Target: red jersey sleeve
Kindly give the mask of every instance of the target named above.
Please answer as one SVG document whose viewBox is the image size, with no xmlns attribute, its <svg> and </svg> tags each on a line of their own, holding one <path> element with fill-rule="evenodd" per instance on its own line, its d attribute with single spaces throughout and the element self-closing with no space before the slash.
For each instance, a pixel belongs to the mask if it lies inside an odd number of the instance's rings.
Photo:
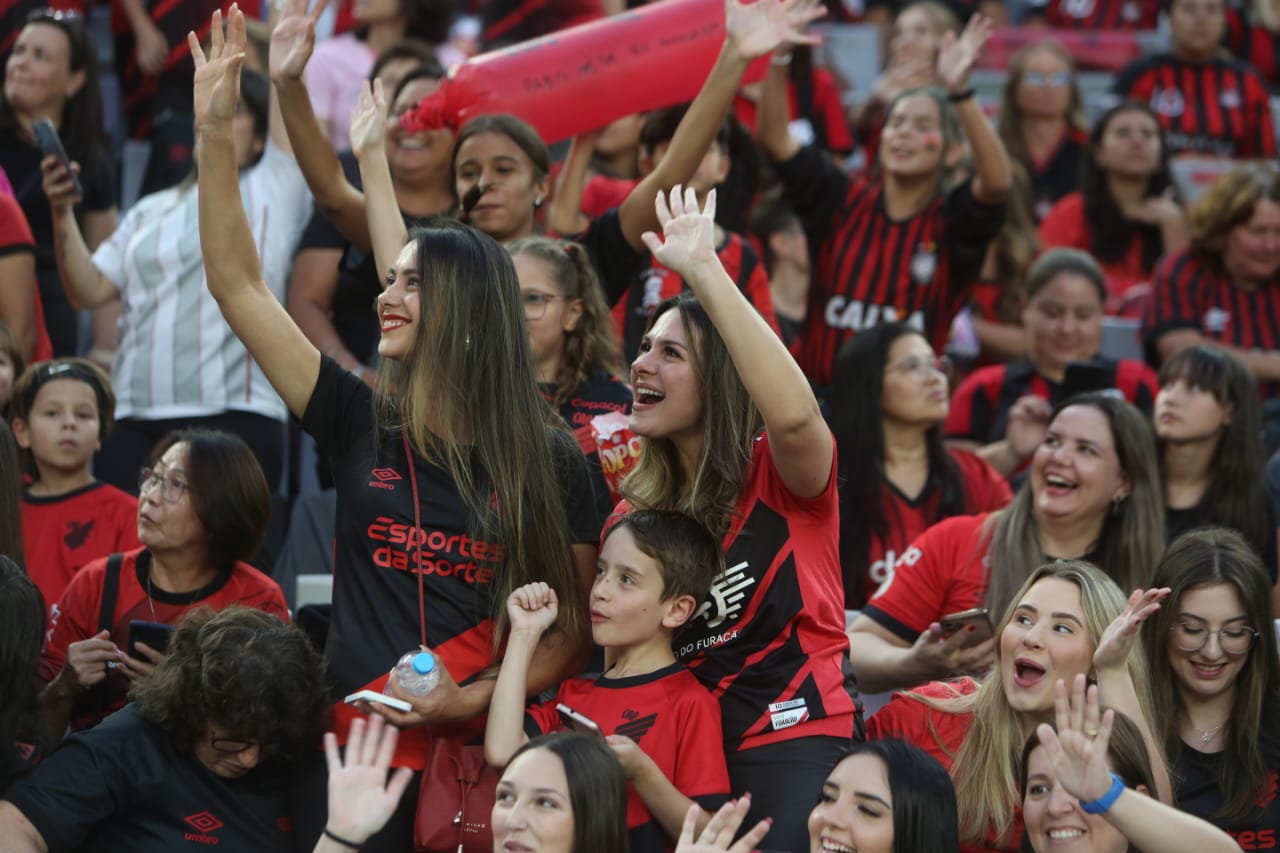
<svg viewBox="0 0 1280 853">
<path fill-rule="evenodd" d="M 951 400 L 943 431 L 945 437 L 987 443 L 991 425 L 991 415 L 994 409 L 994 402 L 988 388 L 989 384 L 994 381 L 997 395 L 1003 372 L 1003 366 L 993 365 L 978 370 L 966 377 Z"/>
<path fill-rule="evenodd" d="M 681 793 L 693 799 L 728 796 L 731 790 L 723 744 L 723 731 L 719 703 L 690 673 L 687 678 L 672 679 L 672 700 L 678 709 L 679 716 L 676 761 L 670 780 Z"/>
<path fill-rule="evenodd" d="M 764 466 L 760 480 L 760 496 L 768 504 L 816 523 L 824 523 L 838 516 L 838 494 L 836 488 L 836 477 L 835 436 L 829 435 L 833 448 L 832 466 L 827 485 L 823 492 L 813 498 L 802 498 L 792 493 L 779 474 L 773 456 L 773 451 L 766 434 L 756 439 L 759 446 L 753 457 L 753 465 Z"/>
<path fill-rule="evenodd" d="M 57 602 L 50 603 L 49 623 L 39 668 L 39 678 L 46 683 L 56 677 L 66 663 L 67 651 L 70 644 L 90 637 L 97 633 L 100 614 L 107 558 L 92 561 L 74 575 Z"/>
<path fill-rule="evenodd" d="M 1083 197 L 1078 193 L 1071 193 L 1059 200 L 1051 209 L 1039 226 L 1040 242 L 1044 248 L 1067 247 L 1088 250 L 1088 238 L 1083 217 Z"/>
<path fill-rule="evenodd" d="M 891 580 L 868 603 L 863 613 L 907 642 L 913 642 L 933 622 L 945 615 L 978 606 L 984 596 L 986 587 L 986 549 L 988 536 L 983 533 L 988 514 L 972 516 L 959 516 L 944 520 L 930 528 L 913 543 L 896 563 Z"/>
</svg>

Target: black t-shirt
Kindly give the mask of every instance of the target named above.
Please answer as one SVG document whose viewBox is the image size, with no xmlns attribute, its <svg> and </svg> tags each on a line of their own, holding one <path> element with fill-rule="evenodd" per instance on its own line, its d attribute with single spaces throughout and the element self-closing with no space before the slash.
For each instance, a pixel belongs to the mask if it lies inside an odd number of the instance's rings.
<svg viewBox="0 0 1280 853">
<path fill-rule="evenodd" d="M 56 357 L 76 355 L 77 347 L 77 314 L 68 301 L 57 269 L 54 248 L 52 214 L 42 183 L 41 152 L 37 147 L 18 140 L 0 138 L 0 165 L 8 176 L 33 233 L 36 249 L 36 269 L 47 328 Z M 113 162 L 105 153 L 80 164 L 81 170 L 79 178 L 84 192 L 83 200 L 74 210 L 83 223 L 83 214 L 108 210 L 117 205 L 117 192 Z"/>
<path fill-rule="evenodd" d="M 1216 781 L 1216 772 L 1226 753 L 1201 753 L 1182 743 L 1175 755 L 1171 756 L 1171 771 L 1175 786 L 1175 802 L 1179 809 L 1214 824 L 1230 834 L 1243 850 L 1274 849 L 1280 842 L 1280 800 L 1277 796 L 1278 762 L 1272 760 L 1270 772 L 1257 793 L 1256 810 L 1243 820 L 1225 823 L 1214 815 L 1222 807 L 1222 797 Z"/>
<path fill-rule="evenodd" d="M 632 391 L 629 386 L 603 369 L 591 370 L 586 380 L 559 408 L 559 413 L 572 430 L 586 458 L 597 510 L 600 518 L 608 518 L 616 502 L 608 488 L 591 423 L 595 417 L 612 412 L 629 414 L 633 401 Z M 556 387 L 551 384 L 540 384 L 540 390 L 549 401 L 554 398 Z"/>
<path fill-rule="evenodd" d="M 274 762 L 265 763 L 238 780 L 221 779 L 192 756 L 176 753 L 166 733 L 143 717 L 133 705 L 128 705 L 92 730 L 72 735 L 34 771 L 11 787 L 5 796 L 33 825 L 52 851 L 76 850 L 82 853 L 155 853 L 216 848 L 221 853 L 287 853 L 292 850 L 291 826 L 285 806 L 290 767 Z"/>
<path fill-rule="evenodd" d="M 411 481 L 399 432 L 375 439 L 371 388 L 326 357 L 301 423 L 312 434 L 333 471 L 337 493 L 333 608 L 326 653 L 336 699 L 383 678 L 401 655 L 419 644 L 418 580 L 413 571 L 416 547 L 421 542 L 423 566 L 423 600 L 428 645 L 439 655 L 453 677 L 460 683 L 491 664 L 494 615 L 496 610 L 493 562 L 501 559 L 503 544 L 477 541 L 470 536 L 466 506 L 447 470 L 419 459 L 414 460 L 422 528 L 415 536 Z M 581 450 L 567 433 L 555 430 L 559 478 L 573 543 L 597 543 L 601 521 L 594 507 L 592 488 Z"/>
</svg>

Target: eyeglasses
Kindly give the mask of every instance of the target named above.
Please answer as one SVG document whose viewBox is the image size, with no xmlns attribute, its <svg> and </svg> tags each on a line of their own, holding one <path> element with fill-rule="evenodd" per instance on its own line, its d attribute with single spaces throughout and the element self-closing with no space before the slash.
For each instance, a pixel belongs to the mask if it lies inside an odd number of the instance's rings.
<svg viewBox="0 0 1280 853">
<path fill-rule="evenodd" d="M 549 303 L 555 300 L 566 298 L 562 295 L 545 293 L 538 291 L 524 291 L 521 297 L 526 319 L 533 320 L 540 319 L 545 313 Z"/>
<path fill-rule="evenodd" d="M 257 741 L 210 734 L 210 743 L 213 749 L 217 752 L 228 755 L 238 755 L 252 748 L 263 746 Z"/>
<path fill-rule="evenodd" d="M 1180 621 L 1170 629 L 1175 646 L 1185 652 L 1196 652 L 1204 647 L 1211 635 L 1217 635 L 1220 648 L 1228 655 L 1237 656 L 1248 653 L 1259 633 L 1251 627 L 1240 625 L 1225 626 L 1215 630 L 1209 630 L 1204 625 L 1194 622 Z"/>
<path fill-rule="evenodd" d="M 954 371 L 952 362 L 946 355 L 929 359 L 911 357 L 888 367 L 888 370 L 907 374 L 920 381 L 925 381 L 934 373 L 940 374 L 949 381 Z"/>
<path fill-rule="evenodd" d="M 1068 84 L 1070 80 L 1070 76 L 1068 72 L 1062 71 L 1047 73 L 1034 71 L 1027 71 L 1022 74 L 1022 82 L 1034 86 L 1064 86 Z"/>
<path fill-rule="evenodd" d="M 165 476 L 149 468 L 144 467 L 140 470 L 138 480 L 138 488 L 140 493 L 147 492 L 159 483 L 161 497 L 165 502 L 175 504 L 181 501 L 185 493 L 194 491 L 190 485 L 174 478 Z"/>
</svg>

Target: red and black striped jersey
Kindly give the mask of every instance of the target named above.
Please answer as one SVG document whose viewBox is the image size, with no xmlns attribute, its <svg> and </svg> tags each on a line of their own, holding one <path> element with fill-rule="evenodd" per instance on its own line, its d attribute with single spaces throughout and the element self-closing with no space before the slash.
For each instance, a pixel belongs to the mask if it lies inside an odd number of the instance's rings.
<svg viewBox="0 0 1280 853">
<path fill-rule="evenodd" d="M 944 434 L 949 438 L 970 440 L 984 445 L 1004 439 L 1010 409 L 1020 397 L 1030 394 L 1044 399 L 1054 406 L 1061 401 L 1062 385 L 1037 372 L 1029 359 L 1023 358 L 1006 364 L 984 367 L 969 375 L 960 386 L 952 399 L 949 414 L 944 426 Z M 1159 387 L 1156 373 L 1142 361 L 1097 359 L 1091 364 L 1106 365 L 1112 372 L 1112 387 L 1147 415 L 1151 413 Z"/>
<path fill-rule="evenodd" d="M 1280 35 L 1264 26 L 1250 21 L 1248 10 L 1228 6 L 1227 12 L 1227 28 L 1223 41 L 1228 50 L 1237 58 L 1253 67 L 1274 88 L 1280 81 Z"/>
<path fill-rule="evenodd" d="M 1037 222 L 1044 219 L 1054 204 L 1067 195 L 1077 190 L 1079 186 L 1079 170 L 1087 144 L 1087 132 L 1068 126 L 1064 131 L 1057 145 L 1048 156 L 1039 161 L 1029 158 L 1025 163 L 1030 180 L 1032 215 Z"/>
<path fill-rule="evenodd" d="M 1206 64 L 1191 64 L 1166 53 L 1144 57 L 1126 67 L 1117 77 L 1112 90 L 1114 95 L 1148 103 L 1159 118 L 1170 154 L 1192 154 L 1233 158 L 1276 157 L 1276 145 L 1267 87 L 1257 72 L 1237 59 L 1219 57 Z"/>
<path fill-rule="evenodd" d="M 640 278 L 622 293 L 612 309 L 621 342 L 624 357 L 628 363 L 634 358 L 653 312 L 663 301 L 689 289 L 681 277 L 653 259 L 650 267 L 642 272 Z M 717 250 L 717 255 L 728 274 L 749 301 L 779 335 L 767 270 L 750 244 L 737 234 L 723 229 L 724 238 Z"/>
<path fill-rule="evenodd" d="M 1152 30 L 1157 27 L 1160 8 L 1159 0 L 1044 0 L 1040 3 L 1033 0 L 1029 14 L 1033 16 L 1042 16 L 1049 27 L 1060 29 L 1145 30 Z"/>
<path fill-rule="evenodd" d="M 1280 282 L 1273 281 L 1253 291 L 1237 287 L 1205 256 L 1188 249 L 1166 256 L 1156 270 L 1150 302 L 1144 320 L 1144 340 L 1153 347 L 1163 334 L 1182 329 L 1197 331 L 1209 341 L 1243 349 L 1280 350 Z M 1259 392 L 1265 400 L 1280 395 L 1280 382 L 1259 381 Z"/>
<path fill-rule="evenodd" d="M 816 385 L 828 385 L 839 345 L 859 331 L 890 321 L 904 321 L 924 332 L 938 352 L 944 351 L 953 317 L 964 307 L 968 291 L 978 276 L 988 244 L 1002 225 L 1003 207 L 982 204 L 974 198 L 969 181 L 934 199 L 922 212 L 898 222 L 885 211 L 882 184 L 846 174 L 815 146 L 807 146 L 788 162 L 777 164 L 787 199 L 803 223 L 814 260 L 806 322 L 793 350 L 802 370 Z"/>
</svg>

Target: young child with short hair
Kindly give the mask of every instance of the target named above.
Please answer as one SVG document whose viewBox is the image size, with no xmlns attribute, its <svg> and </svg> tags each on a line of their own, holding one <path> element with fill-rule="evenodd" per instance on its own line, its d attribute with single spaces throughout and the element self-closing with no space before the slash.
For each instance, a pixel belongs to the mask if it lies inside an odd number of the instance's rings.
<svg viewBox="0 0 1280 853">
<path fill-rule="evenodd" d="M 90 467 L 93 456 L 113 427 L 114 397 L 109 378 L 97 365 L 83 358 L 62 358 L 38 364 L 24 372 L 14 384 L 11 402 L 12 430 L 24 456 L 30 478 L 23 493 L 23 533 L 27 571 L 48 603 L 57 602 L 76 571 L 87 563 L 104 556 L 137 547 L 137 498 L 94 478 Z"/>
<path fill-rule="evenodd" d="M 542 635 L 555 622 L 558 606 L 555 594 L 542 582 L 515 589 L 506 603 L 511 629 L 491 701 L 485 739 L 485 754 L 489 763 L 500 766 L 530 737 L 565 727 L 557 707 L 562 704 L 595 724 L 619 758 L 629 782 L 628 829 L 630 853 L 653 853 L 673 849 L 690 806 L 695 802 L 703 809 L 699 829 L 730 794 L 718 703 L 709 691 L 675 659 L 672 637 L 689 620 L 723 568 L 723 553 L 712 535 L 691 517 L 671 511 L 643 510 L 622 516 L 605 535 L 590 596 L 592 640 L 605 649 L 607 671 L 597 679 L 575 678 L 562 683 L 553 701 L 525 709 L 526 676 L 538 642 L 559 642 L 556 634 Z"/>
</svg>

